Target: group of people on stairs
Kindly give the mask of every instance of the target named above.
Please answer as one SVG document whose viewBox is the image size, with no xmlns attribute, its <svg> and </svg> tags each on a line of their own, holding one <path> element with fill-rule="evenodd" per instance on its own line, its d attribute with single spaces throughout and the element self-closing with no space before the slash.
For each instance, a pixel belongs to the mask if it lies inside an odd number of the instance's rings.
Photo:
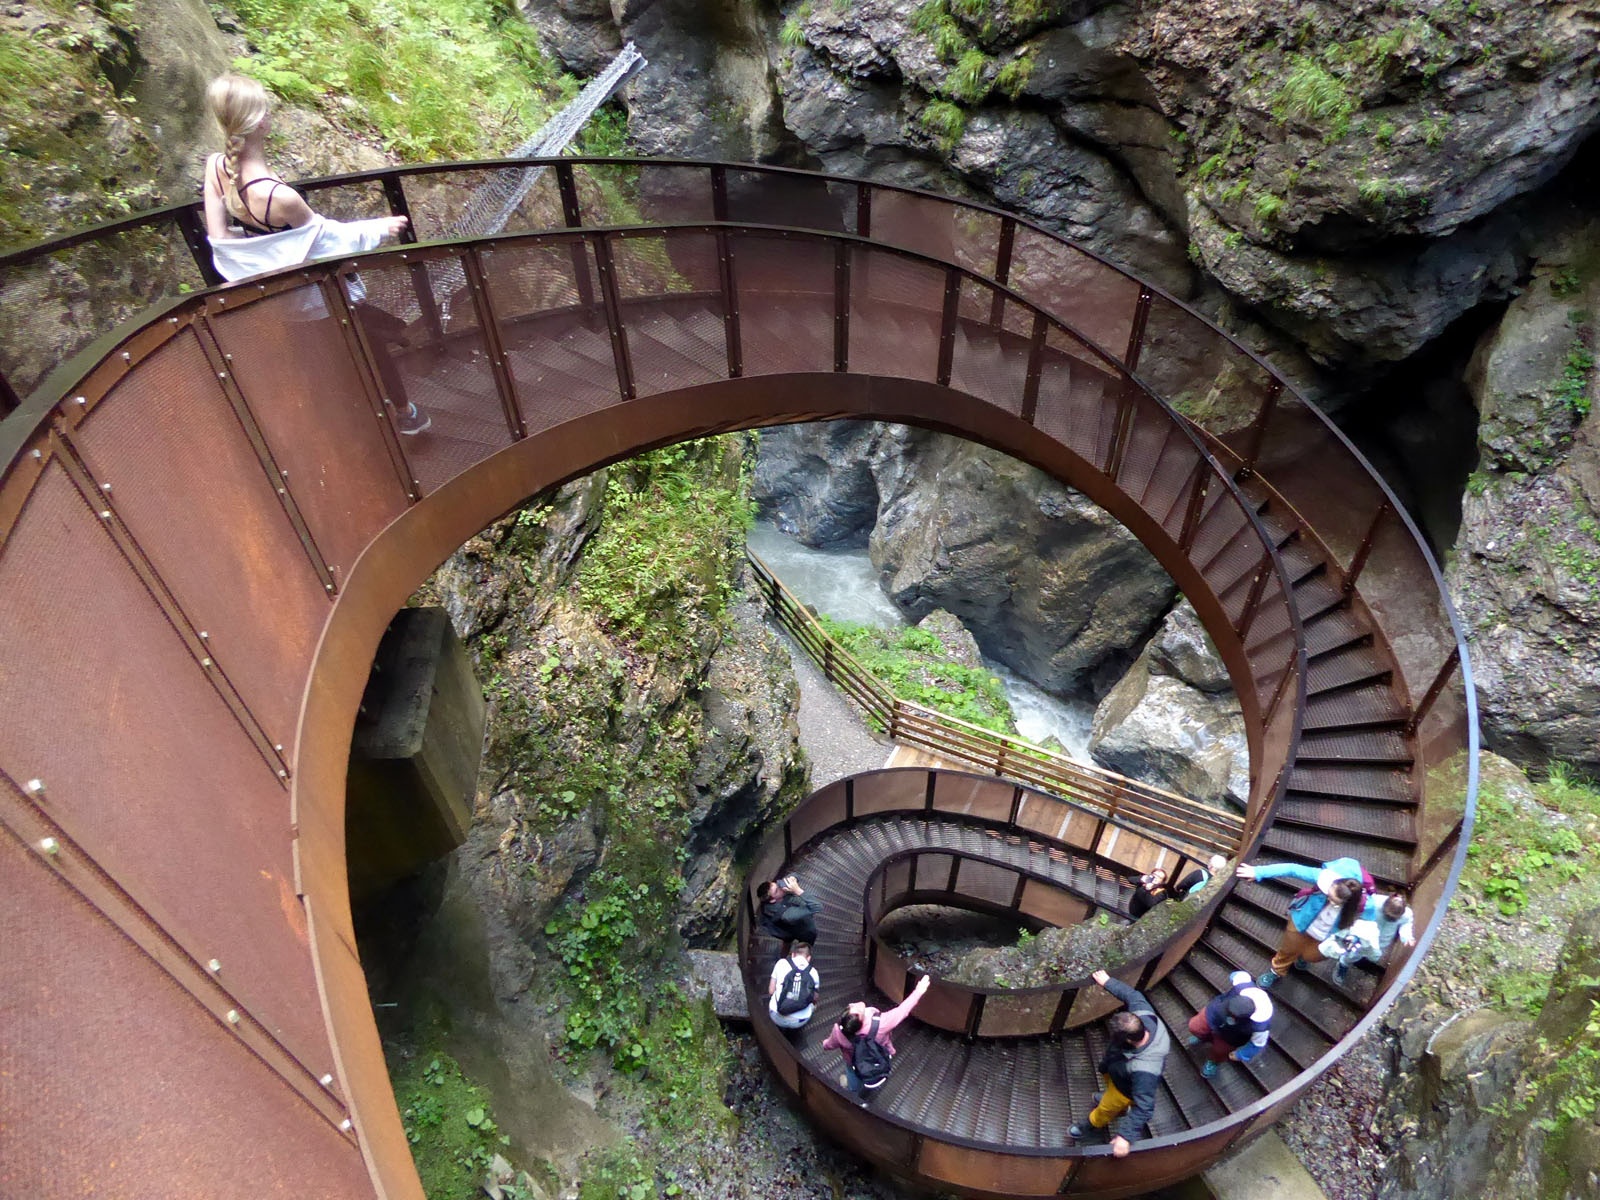
<svg viewBox="0 0 1600 1200">
<path fill-rule="evenodd" d="M 1268 1047 L 1275 1009 L 1269 990 L 1289 971 L 1332 960 L 1335 984 L 1344 985 L 1350 966 L 1359 961 L 1379 962 L 1394 942 L 1414 946 L 1413 914 L 1403 889 L 1382 896 L 1357 859 L 1339 858 L 1314 867 L 1298 864 L 1238 865 L 1235 875 L 1242 880 L 1290 879 L 1305 884 L 1289 904 L 1285 928 L 1268 970 L 1255 979 L 1245 969 L 1231 972 L 1229 986 L 1190 1018 L 1184 1045 L 1203 1054 L 1202 1077 L 1214 1078 L 1223 1062 L 1249 1063 Z M 1115 1157 L 1127 1155 L 1133 1143 L 1148 1134 L 1172 1037 L 1147 997 L 1100 968 L 1091 978 L 1125 1006 L 1107 1017 L 1107 1047 L 1097 1065 L 1103 1090 L 1095 1107 L 1067 1131 L 1075 1141 L 1106 1138 Z M 767 987 L 769 1018 L 792 1036 L 813 1017 L 822 981 L 810 960 L 820 906 L 791 875 L 759 886 L 762 931 L 780 940 L 783 952 L 772 968 Z M 843 1056 L 840 1084 L 863 1107 L 888 1079 L 895 1052 L 892 1034 L 911 1014 L 932 983 L 925 974 L 900 1004 L 884 1012 L 863 1000 L 850 1003 L 821 1045 Z M 1164 872 L 1153 872 L 1140 879 L 1139 891 L 1154 896 L 1135 917 L 1174 893 L 1193 894 L 1225 865 L 1218 855 L 1206 868 L 1186 877 L 1169 893 Z"/>
</svg>

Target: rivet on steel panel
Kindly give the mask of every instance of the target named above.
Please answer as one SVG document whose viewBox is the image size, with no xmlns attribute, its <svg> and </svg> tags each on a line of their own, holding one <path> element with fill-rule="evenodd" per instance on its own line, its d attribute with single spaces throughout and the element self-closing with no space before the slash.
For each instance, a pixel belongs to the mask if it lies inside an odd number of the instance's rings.
<svg viewBox="0 0 1600 1200">
<path fill-rule="evenodd" d="M 125 350 L 121 355 L 123 362 L 131 362 L 131 353 Z"/>
<path fill-rule="evenodd" d="M 330 593 L 334 591 L 334 585 L 331 583 L 327 583 L 324 585 L 326 591 L 330 592 Z"/>
<path fill-rule="evenodd" d="M 101 485 L 101 489 L 103 492 L 110 493 L 112 490 L 112 485 L 109 483 L 105 483 Z"/>
<path fill-rule="evenodd" d="M 221 963 L 217 958 L 211 958 L 207 964 L 207 969 L 213 973 L 219 973 L 221 969 Z"/>
<path fill-rule="evenodd" d="M 36 460 L 42 460 L 42 451 L 38 449 L 33 449 L 31 453 L 32 458 Z"/>
<path fill-rule="evenodd" d="M 340 1128 L 342 1131 L 349 1132 L 353 1127 L 352 1122 L 348 1117 L 340 1122 Z"/>
<path fill-rule="evenodd" d="M 330 1074 L 325 1074 L 321 1076 L 319 1081 L 322 1086 L 331 1088 L 333 1081 L 333 1076 Z"/>
<path fill-rule="evenodd" d="M 277 494 L 281 496 L 286 494 L 286 489 L 282 487 L 277 487 Z"/>
<path fill-rule="evenodd" d="M 285 780 L 288 778 L 288 772 L 284 769 L 279 769 L 277 774 L 280 779 Z"/>
<path fill-rule="evenodd" d="M 229 1023 L 233 1025 L 237 1025 L 241 1022 L 241 1017 L 238 1011 L 234 1009 L 229 1009 L 225 1017 Z"/>
<path fill-rule="evenodd" d="M 80 406 L 86 406 L 87 402 L 86 397 L 82 396 L 76 396 L 74 402 Z"/>
<path fill-rule="evenodd" d="M 40 841 L 39 846 L 40 851 L 47 855 L 54 857 L 58 855 L 60 847 L 58 841 L 53 837 L 45 837 Z"/>
<path fill-rule="evenodd" d="M 202 630 L 198 632 L 198 637 L 202 640 L 208 640 L 209 636 L 208 631 Z"/>
<path fill-rule="evenodd" d="M 282 753 L 285 747 L 281 744 L 274 744 L 273 749 L 277 752 Z"/>
<path fill-rule="evenodd" d="M 203 657 L 201 660 L 201 664 L 203 668 L 210 668 L 212 665 L 212 660 L 208 657 Z"/>
<path fill-rule="evenodd" d="M 108 510 L 102 510 L 98 513 L 101 520 L 111 520 L 112 513 Z"/>
<path fill-rule="evenodd" d="M 225 380 L 227 377 L 227 372 L 223 371 L 224 372 L 218 372 L 217 376 L 219 380 Z"/>
<path fill-rule="evenodd" d="M 35 778 L 28 781 L 26 785 L 26 790 L 31 794 L 36 796 L 44 794 L 45 788 L 44 782 L 40 779 Z"/>
</svg>

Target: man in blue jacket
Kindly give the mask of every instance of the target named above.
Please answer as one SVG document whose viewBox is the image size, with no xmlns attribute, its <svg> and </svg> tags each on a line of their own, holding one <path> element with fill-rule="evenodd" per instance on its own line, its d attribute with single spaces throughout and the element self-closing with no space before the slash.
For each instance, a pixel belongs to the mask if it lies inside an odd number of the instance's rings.
<svg viewBox="0 0 1600 1200">
<path fill-rule="evenodd" d="M 1110 976 L 1105 970 L 1096 970 L 1091 978 L 1128 1007 L 1108 1017 L 1109 1045 L 1098 1066 L 1106 1089 L 1085 1123 L 1073 1123 L 1068 1132 L 1073 1139 L 1083 1139 L 1093 1130 L 1111 1129 L 1110 1147 L 1115 1158 L 1128 1155 L 1131 1142 L 1142 1138 L 1154 1111 L 1165 1058 L 1171 1046 L 1171 1036 L 1144 995 Z"/>
</svg>

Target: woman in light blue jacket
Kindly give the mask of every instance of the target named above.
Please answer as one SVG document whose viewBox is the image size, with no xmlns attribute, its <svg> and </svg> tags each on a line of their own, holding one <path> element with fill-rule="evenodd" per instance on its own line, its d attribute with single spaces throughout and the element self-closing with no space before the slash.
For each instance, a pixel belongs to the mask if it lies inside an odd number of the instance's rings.
<svg viewBox="0 0 1600 1200">
<path fill-rule="evenodd" d="M 1310 886 L 1309 892 L 1291 903 L 1286 927 L 1278 949 L 1271 961 L 1271 968 L 1256 981 L 1262 988 L 1270 988 L 1298 962 L 1315 963 L 1323 960 L 1320 944 L 1337 930 L 1346 929 L 1362 916 L 1365 900 L 1362 867 L 1356 859 L 1340 857 L 1315 868 L 1289 863 L 1264 866 L 1240 865 L 1235 871 L 1239 878 L 1249 880 L 1289 878 Z"/>
</svg>

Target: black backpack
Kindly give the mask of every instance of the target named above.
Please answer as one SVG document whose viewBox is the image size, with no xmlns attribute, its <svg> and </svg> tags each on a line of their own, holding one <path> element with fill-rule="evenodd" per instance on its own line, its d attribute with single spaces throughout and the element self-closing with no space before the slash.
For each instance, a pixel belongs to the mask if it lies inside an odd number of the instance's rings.
<svg viewBox="0 0 1600 1200">
<path fill-rule="evenodd" d="M 874 1017 L 869 1028 L 858 1034 L 853 1042 L 853 1067 L 863 1086 L 870 1089 L 880 1086 L 889 1075 L 892 1061 L 888 1050 L 875 1039 L 880 1023 L 878 1017 Z"/>
<path fill-rule="evenodd" d="M 792 1015 L 812 1005 L 816 990 L 812 970 L 809 966 L 802 970 L 792 960 L 787 960 L 790 970 L 783 980 L 777 1000 L 776 1009 L 781 1015 Z"/>
</svg>

